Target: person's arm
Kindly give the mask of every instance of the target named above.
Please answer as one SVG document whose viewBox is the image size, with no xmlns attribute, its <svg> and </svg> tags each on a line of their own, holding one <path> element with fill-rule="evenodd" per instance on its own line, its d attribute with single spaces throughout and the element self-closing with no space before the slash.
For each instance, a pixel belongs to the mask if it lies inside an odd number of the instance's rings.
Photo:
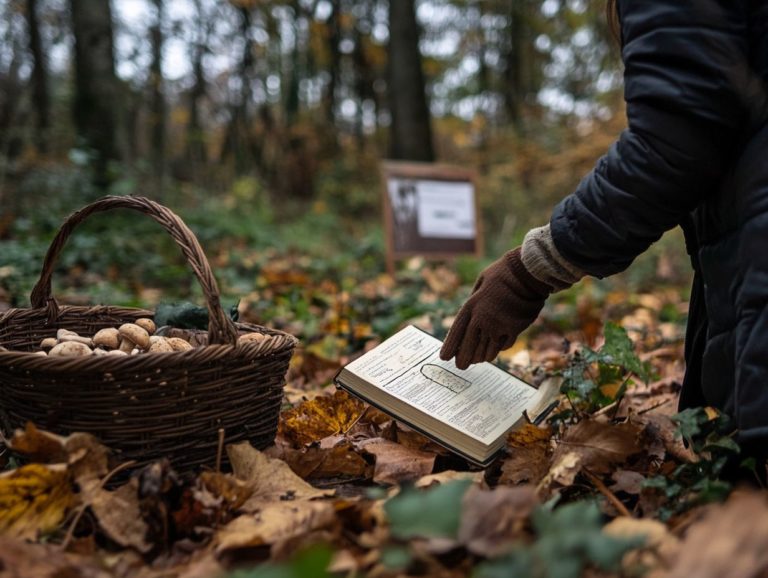
<svg viewBox="0 0 768 578">
<path fill-rule="evenodd" d="M 674 227 L 709 195 L 714 193 L 732 161 L 759 84 L 748 68 L 745 0 L 619 0 L 628 128 L 578 187 L 555 208 L 548 228 L 541 230 L 537 237 L 526 236 L 523 247 L 507 253 L 480 274 L 472 294 L 457 315 L 441 351 L 442 359 L 456 358 L 457 367 L 492 359 L 498 352 L 512 345 L 520 332 L 535 320 L 550 293 L 569 285 L 585 274 L 602 277 L 622 271 L 666 231 Z"/>
<path fill-rule="evenodd" d="M 588 274 L 603 277 L 624 270 L 633 260 L 716 189 L 732 160 L 756 84 L 747 62 L 746 2 L 735 0 L 619 0 L 628 128 L 571 195 L 565 198 L 555 209 L 550 222 L 553 241 L 560 254 L 575 267 Z"/>
</svg>

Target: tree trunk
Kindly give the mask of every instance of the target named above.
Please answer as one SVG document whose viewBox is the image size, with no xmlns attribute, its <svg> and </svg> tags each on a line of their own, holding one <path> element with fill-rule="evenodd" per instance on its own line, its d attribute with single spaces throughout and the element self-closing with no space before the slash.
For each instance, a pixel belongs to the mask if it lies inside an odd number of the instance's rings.
<svg viewBox="0 0 768 578">
<path fill-rule="evenodd" d="M 45 153 L 49 150 L 48 143 L 50 124 L 50 99 L 48 87 L 46 59 L 42 44 L 37 10 L 38 0 L 26 0 L 26 17 L 28 25 L 29 39 L 29 49 L 34 62 L 31 78 L 32 88 L 32 101 L 35 111 L 35 131 L 34 140 L 37 150 L 41 153 Z"/>
<path fill-rule="evenodd" d="M 202 5 L 200 0 L 195 0 L 197 27 L 195 42 L 193 48 L 192 63 L 194 82 L 189 95 L 189 122 L 187 128 L 186 158 L 194 164 L 199 164 L 207 162 L 207 152 L 205 135 L 200 116 L 200 105 L 206 93 L 206 83 L 204 73 L 203 60 L 208 42 L 210 27 L 206 20 Z"/>
<path fill-rule="evenodd" d="M 341 0 L 331 0 L 332 11 L 327 23 L 329 32 L 328 37 L 328 47 L 330 55 L 329 74 L 329 80 L 324 97 L 325 118 L 329 125 L 334 128 L 336 117 L 336 91 L 339 79 L 341 62 L 341 55 L 339 45 L 341 41 Z"/>
<path fill-rule="evenodd" d="M 94 176 L 97 186 L 106 186 L 109 182 L 108 165 L 110 161 L 119 160 L 124 156 L 124 139 L 120 113 L 120 92 L 114 66 L 113 32 L 110 2 L 102 0 L 70 0 L 71 14 L 75 45 L 75 80 L 74 117 L 78 135 L 95 154 L 94 167 Z"/>
<path fill-rule="evenodd" d="M 163 22 L 163 0 L 153 0 L 156 12 L 156 21 L 150 29 L 150 39 L 152 55 L 149 80 L 150 90 L 150 139 L 151 160 L 155 175 L 158 179 L 162 180 L 165 164 L 165 125 L 166 105 L 163 92 L 162 54 L 164 41 L 162 28 Z"/>
<path fill-rule="evenodd" d="M 249 111 L 252 104 L 252 93 L 251 89 L 252 71 L 254 65 L 253 42 L 251 37 L 252 15 L 248 6 L 238 6 L 237 9 L 240 17 L 239 32 L 243 40 L 243 48 L 239 68 L 240 90 L 237 100 L 230 108 L 231 116 L 220 157 L 221 159 L 234 158 L 236 174 L 243 174 L 249 171 L 254 157 L 250 135 L 251 128 L 250 124 L 252 120 Z"/>
<path fill-rule="evenodd" d="M 535 15 L 539 9 L 539 3 L 528 0 L 517 0 L 510 3 L 508 35 L 504 71 L 503 91 L 505 107 L 508 119 L 520 133 L 523 129 L 523 123 L 526 106 L 531 104 L 541 84 L 540 72 L 543 68 L 543 64 L 540 60 L 534 47 L 535 38 L 534 23 Z"/>
<path fill-rule="evenodd" d="M 294 17 L 293 24 L 293 46 L 291 51 L 291 55 L 288 75 L 284 82 L 285 89 L 284 107 L 286 126 L 289 127 L 294 124 L 298 116 L 300 105 L 299 90 L 299 86 L 301 75 L 301 65 L 300 60 L 301 56 L 300 47 L 301 13 L 301 7 L 298 0 L 294 0 L 291 4 Z"/>
<path fill-rule="evenodd" d="M 425 88 L 425 84 L 419 45 L 419 30 L 416 18 L 414 0 L 389 0 L 389 79 L 388 88 L 392 122 L 391 129 L 390 158 L 430 162 L 434 160 L 430 117 Z"/>
</svg>

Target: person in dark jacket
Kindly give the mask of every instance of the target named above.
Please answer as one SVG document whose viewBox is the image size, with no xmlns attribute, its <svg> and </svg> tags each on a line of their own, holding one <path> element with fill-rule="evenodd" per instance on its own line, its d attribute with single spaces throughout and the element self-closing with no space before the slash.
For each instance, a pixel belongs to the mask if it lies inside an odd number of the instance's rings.
<svg viewBox="0 0 768 578">
<path fill-rule="evenodd" d="M 681 224 L 695 272 L 686 335 L 686 371 L 679 407 L 713 406 L 734 417 L 739 443 L 756 446 L 768 440 L 768 117 L 768 3 L 745 0 L 616 0 L 624 73 L 624 86 L 628 127 L 577 188 L 555 208 L 548 225 L 528 232 L 521 246 L 507 253 L 481 273 L 469 298 L 457 314 L 440 354 L 445 359 L 455 358 L 458 367 L 489 360 L 513 344 L 519 333 L 534 321 L 551 293 L 569 286 L 586 275 L 602 278 L 622 271 L 666 231 Z"/>
</svg>

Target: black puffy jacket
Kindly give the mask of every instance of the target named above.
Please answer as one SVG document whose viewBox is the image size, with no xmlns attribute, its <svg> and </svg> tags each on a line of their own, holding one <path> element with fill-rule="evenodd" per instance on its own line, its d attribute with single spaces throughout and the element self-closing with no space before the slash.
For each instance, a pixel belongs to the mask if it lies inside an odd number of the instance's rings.
<svg viewBox="0 0 768 578">
<path fill-rule="evenodd" d="M 554 243 L 564 257 L 591 275 L 603 277 L 623 270 L 667 230 L 683 224 L 695 271 L 686 342 L 687 373 L 681 396 L 681 407 L 710 404 L 734 416 L 741 441 L 768 440 L 768 123 L 768 0 L 618 0 L 628 127 L 577 189 L 557 206 L 550 221 Z"/>
</svg>

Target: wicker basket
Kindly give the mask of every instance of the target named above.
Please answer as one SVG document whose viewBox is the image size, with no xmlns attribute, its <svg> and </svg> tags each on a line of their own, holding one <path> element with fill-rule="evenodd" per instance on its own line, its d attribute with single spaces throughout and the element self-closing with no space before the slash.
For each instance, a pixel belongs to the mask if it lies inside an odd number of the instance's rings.
<svg viewBox="0 0 768 578">
<path fill-rule="evenodd" d="M 63 435 L 78 431 L 93 433 L 122 460 L 135 460 L 141 465 L 166 456 L 179 471 L 189 471 L 215 462 L 221 429 L 227 443 L 247 440 L 260 449 L 274 441 L 283 393 L 284 376 L 297 341 L 292 335 L 251 324 L 233 323 L 221 308 L 218 288 L 208 262 L 194 234 L 172 211 L 144 197 L 108 196 L 90 204 L 67 218 L 46 254 L 40 278 L 31 294 L 31 308 L 10 309 L 0 316 L 0 344 L 10 351 L 0 351 L 0 416 L 3 429 L 10 430 L 31 421 L 40 427 Z M 150 353 L 129 356 L 45 357 L 34 354 L 43 338 L 53 336 L 60 327 L 85 335 L 143 317 L 152 317 L 153 312 L 141 309 L 109 306 L 60 306 L 51 295 L 51 277 L 54 263 L 73 229 L 91 214 L 118 208 L 134 209 L 158 221 L 178 244 L 202 287 L 209 312 L 209 331 L 190 331 L 187 336 L 200 346 L 186 352 Z M 270 339 L 248 344 L 237 344 L 238 334 L 256 331 L 269 335 Z"/>
</svg>

